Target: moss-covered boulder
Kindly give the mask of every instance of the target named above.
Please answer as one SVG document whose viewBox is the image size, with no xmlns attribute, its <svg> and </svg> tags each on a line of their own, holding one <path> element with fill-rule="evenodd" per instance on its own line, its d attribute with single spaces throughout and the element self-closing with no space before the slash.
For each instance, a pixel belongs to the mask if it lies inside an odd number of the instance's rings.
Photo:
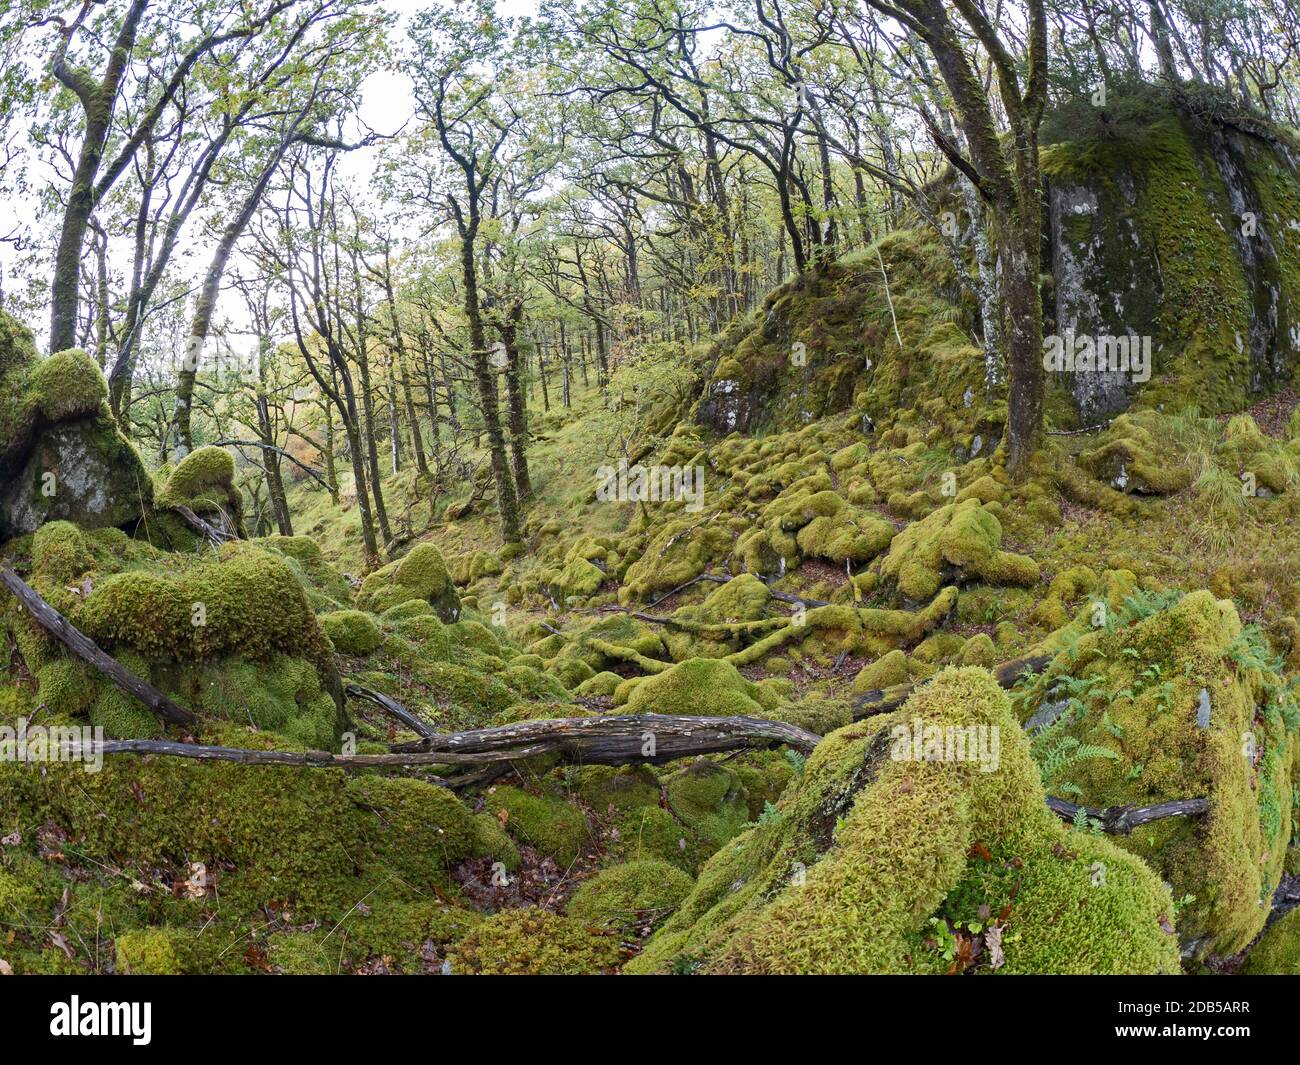
<svg viewBox="0 0 1300 1065">
<path fill-rule="evenodd" d="M 242 494 L 235 485 L 235 465 L 233 455 L 223 448 L 207 446 L 192 451 L 170 470 L 158 491 L 157 502 L 162 509 L 184 506 L 217 527 L 238 535 L 244 536 Z"/>
<path fill-rule="evenodd" d="M 418 544 L 405 556 L 380 568 L 366 577 L 357 595 L 357 607 L 373 613 L 380 613 L 413 600 L 422 600 L 429 603 L 442 621 L 453 624 L 460 616 L 461 604 L 442 555 L 432 543 Z"/>
<path fill-rule="evenodd" d="M 1027 716 L 1048 707 L 1065 708 L 1034 740 L 1049 788 L 1067 791 L 1090 806 L 1139 806 L 1200 797 L 1210 800 L 1204 817 L 1166 819 L 1136 829 L 1119 843 L 1148 862 L 1183 900 L 1178 928 L 1189 948 L 1228 956 L 1242 950 L 1264 926 L 1294 832 L 1293 777 L 1300 717 L 1280 663 L 1258 630 L 1244 627 L 1233 604 L 1200 590 L 1173 604 L 1130 596 L 1131 609 L 1113 612 L 1104 626 L 1093 628 L 1088 606 L 1025 701 Z"/>
<path fill-rule="evenodd" d="M 1279 975 L 1300 976 L 1300 909 L 1293 909 L 1272 924 L 1250 951 L 1240 971 L 1248 975 Z"/>
<path fill-rule="evenodd" d="M 978 580 L 989 584 L 1032 586 L 1040 580 L 1040 569 L 1031 557 L 1001 550 L 1002 525 L 992 511 L 973 498 L 939 508 L 920 521 L 913 522 L 893 539 L 887 554 L 877 565 L 882 580 L 894 586 L 904 601 L 925 602 L 932 600 L 941 587 L 954 581 Z"/>
<path fill-rule="evenodd" d="M 365 612 L 356 610 L 342 610 L 320 615 L 318 621 L 322 629 L 338 652 L 351 655 L 368 655 L 377 649 L 382 641 L 380 629 L 373 616 Z"/>
<path fill-rule="evenodd" d="M 83 350 L 67 350 L 39 360 L 26 330 L 6 315 L 0 322 L 4 351 L 0 355 L 0 515 L 0 541 L 34 531 L 47 521 L 66 520 L 86 528 L 135 527 L 152 502 L 152 484 L 137 453 L 119 430 L 107 407 L 107 384 L 99 367 Z"/>
<path fill-rule="evenodd" d="M 1078 456 L 1080 465 L 1113 489 L 1132 494 L 1163 495 L 1183 490 L 1191 483 L 1191 473 L 1184 465 L 1172 459 L 1176 449 L 1168 437 L 1168 422 L 1157 412 L 1140 411 L 1117 417 L 1095 445 Z"/>
<path fill-rule="evenodd" d="M 703 869 L 694 890 L 627 972 L 863 973 L 976 971 L 1086 973 L 1177 972 L 1179 958 L 1170 893 L 1142 861 L 1104 839 L 1067 828 L 1046 809 L 1039 773 L 1005 694 L 986 671 L 970 668 L 943 672 L 893 714 L 853 724 L 825 738 L 768 818 L 724 846 Z"/>
<path fill-rule="evenodd" d="M 561 798 L 545 795 L 536 795 L 508 785 L 493 789 L 484 799 L 485 807 L 504 827 L 507 833 L 519 844 L 533 847 L 542 855 L 553 858 L 561 868 L 567 868 L 576 861 L 590 841 L 590 830 L 585 816 L 579 808 Z"/>
<path fill-rule="evenodd" d="M 759 716 L 765 707 L 770 708 L 776 706 L 776 700 L 758 685 L 745 679 L 734 666 L 725 661 L 699 658 L 685 661 L 663 672 L 637 681 L 630 691 L 624 712 L 628 714 L 651 713 L 670 715 L 729 716 Z"/>
<path fill-rule="evenodd" d="M 1176 409 L 1191 403 L 1210 413 L 1240 410 L 1261 393 L 1290 382 L 1300 353 L 1300 260 L 1294 253 L 1293 231 L 1300 223 L 1300 181 L 1292 138 L 1229 106 L 1188 109 L 1157 87 L 1145 87 L 1104 109 L 1067 105 L 1044 132 L 1042 162 L 1048 185 L 1056 323 L 1062 337 L 1149 344 L 1151 359 L 1145 367 L 1119 369 L 1085 359 L 1085 368 L 1049 374 L 1049 392 L 1059 390 L 1083 425 L 1095 424 L 1135 403 L 1142 407 Z M 1169 472 L 1142 461 L 1143 441 L 1129 434 L 1093 457 L 1094 465 L 1126 491 L 1165 491 Z"/>
</svg>

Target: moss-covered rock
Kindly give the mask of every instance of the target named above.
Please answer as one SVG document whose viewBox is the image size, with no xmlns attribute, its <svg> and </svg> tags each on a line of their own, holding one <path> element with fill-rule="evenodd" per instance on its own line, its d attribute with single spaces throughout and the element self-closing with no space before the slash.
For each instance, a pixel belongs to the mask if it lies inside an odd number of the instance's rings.
<svg viewBox="0 0 1300 1065">
<path fill-rule="evenodd" d="M 367 655 L 379 648 L 382 638 L 380 630 L 372 615 L 359 610 L 340 610 L 318 616 L 318 624 L 338 652 L 351 655 Z"/>
<path fill-rule="evenodd" d="M 447 623 L 455 622 L 460 617 L 461 605 L 441 553 L 431 543 L 420 543 L 401 559 L 387 564 L 366 577 L 357 595 L 357 608 L 374 613 L 381 613 L 412 600 L 422 600 L 430 604 L 440 619 Z"/>
<path fill-rule="evenodd" d="M 938 944 L 937 922 L 946 925 L 945 938 L 971 934 L 970 923 L 994 913 L 1002 956 L 997 972 L 1176 972 L 1178 941 L 1169 931 L 1173 906 L 1167 890 L 1142 862 L 1109 842 L 1066 828 L 1046 810 L 1039 776 L 1005 694 L 983 669 L 946 670 L 893 714 L 853 724 L 824 739 L 770 817 L 724 846 L 702 872 L 695 889 L 627 971 L 800 972 L 942 972 L 955 968 Z M 965 728 L 970 748 L 991 756 L 997 736 L 996 770 L 985 756 L 945 759 L 947 728 Z M 916 757 L 913 727 L 922 721 L 921 758 Z M 994 966 L 986 950 L 981 970 Z M 933 727 L 928 751 L 924 729 Z"/>
<path fill-rule="evenodd" d="M 632 689 L 627 699 L 625 712 L 629 714 L 652 713 L 671 715 L 734 716 L 758 716 L 764 708 L 774 706 L 776 701 L 758 685 L 745 679 L 733 665 L 725 661 L 700 658 L 683 662 L 661 673 L 639 680 Z"/>
<path fill-rule="evenodd" d="M 1001 550 L 1002 525 L 991 511 L 973 498 L 939 508 L 922 520 L 913 523 L 895 537 L 886 556 L 877 564 L 882 578 L 893 583 L 905 601 L 929 602 L 944 584 L 957 580 L 979 580 L 996 585 L 1034 585 L 1040 580 L 1040 568 L 1030 557 Z"/>
<path fill-rule="evenodd" d="M 1248 975 L 1300 975 L 1300 909 L 1293 909 L 1271 925 L 1250 951 L 1240 971 Z"/>
<path fill-rule="evenodd" d="M 592 925 L 615 928 L 625 933 L 662 924 L 690 892 L 693 885 L 692 879 L 678 868 L 661 860 L 645 859 L 616 865 L 603 870 L 582 885 L 569 903 L 567 913 Z"/>
<path fill-rule="evenodd" d="M 1293 777 L 1296 713 L 1290 689 L 1279 673 L 1280 666 L 1257 631 L 1244 628 L 1234 606 L 1200 590 L 1172 604 L 1131 595 L 1129 611 L 1112 611 L 1106 625 L 1094 628 L 1087 605 L 1024 705 L 1027 714 L 1066 698 L 1068 710 L 1034 742 L 1050 787 L 1067 789 L 1091 806 L 1144 805 L 1196 797 L 1209 798 L 1210 810 L 1204 817 L 1171 819 L 1138 828 L 1119 843 L 1143 858 L 1172 885 L 1175 896 L 1190 899 L 1180 910 L 1179 928 L 1190 946 L 1228 956 L 1243 949 L 1263 927 L 1293 833 Z"/>
<path fill-rule="evenodd" d="M 7 405 L 0 419 L 0 541 L 37 530 L 44 522 L 66 520 L 85 528 L 135 527 L 153 502 L 152 482 L 135 450 L 121 433 L 103 401 L 108 389 L 99 367 L 83 351 L 64 351 L 40 361 L 17 357 L 11 349 L 12 369 L 0 375 L 0 405 Z M 17 350 L 26 353 L 25 344 L 17 343 Z"/>
<path fill-rule="evenodd" d="M 534 847 L 539 853 L 553 858 L 562 869 L 573 865 L 590 841 L 590 830 L 585 816 L 579 808 L 559 798 L 534 795 L 514 787 L 502 786 L 494 789 L 484 797 L 485 808 L 504 825 L 507 833 L 520 844 Z"/>
</svg>

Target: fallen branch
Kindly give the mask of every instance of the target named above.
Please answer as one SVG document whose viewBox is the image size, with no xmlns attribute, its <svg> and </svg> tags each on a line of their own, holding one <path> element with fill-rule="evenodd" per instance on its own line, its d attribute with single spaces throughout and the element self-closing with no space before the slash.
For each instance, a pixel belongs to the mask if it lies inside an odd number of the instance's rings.
<svg viewBox="0 0 1300 1065">
<path fill-rule="evenodd" d="M 238 538 L 235 534 L 218 528 L 202 519 L 190 507 L 183 505 L 178 505 L 171 508 L 194 531 L 207 538 L 212 544 L 219 546 L 224 543 Z"/>
<path fill-rule="evenodd" d="M 925 685 L 928 681 L 916 683 L 901 684 L 885 689 L 876 689 L 865 692 L 854 700 L 853 719 L 857 720 L 890 712 L 901 707 L 914 692 Z M 1000 687 L 1010 689 L 1025 674 L 1039 671 L 1051 661 L 1053 655 L 1035 655 L 1009 661 L 993 667 L 991 671 Z"/>
<path fill-rule="evenodd" d="M 731 575 L 703 573 L 673 588 L 646 605 L 645 610 L 650 610 L 674 595 L 700 582 L 724 584 L 736 578 Z M 622 612 L 635 618 L 656 624 L 681 625 L 676 619 L 646 614 L 623 607 L 608 606 L 580 613 Z M 773 599 L 794 605 L 800 604 L 812 608 L 830 605 L 827 601 L 803 597 L 769 588 L 768 592 Z M 768 581 L 762 580 L 766 586 Z"/>
<path fill-rule="evenodd" d="M 173 702 L 149 683 L 133 674 L 100 648 L 30 587 L 10 567 L 0 567 L 0 580 L 19 600 L 39 625 L 57 639 L 74 655 L 102 673 L 120 689 L 140 700 L 165 721 L 178 725 L 193 726 L 199 723 L 195 714 Z"/>
<path fill-rule="evenodd" d="M 379 692 L 349 681 L 345 687 L 346 694 L 375 703 L 425 739 L 431 738 L 436 734 L 434 729 L 425 721 L 407 709 L 396 700 Z"/>
<path fill-rule="evenodd" d="M 782 722 L 742 717 L 717 717 L 645 714 L 609 717 L 544 719 L 444 735 L 393 747 L 396 752 L 510 752 L 516 748 L 540 744 L 577 762 L 617 765 L 639 762 L 664 762 L 691 755 L 786 745 L 806 753 L 813 749 L 822 737 L 798 727 Z"/>
<path fill-rule="evenodd" d="M 1128 835 L 1136 827 L 1159 820 L 1174 817 L 1205 815 L 1209 808 L 1209 799 L 1199 798 L 1169 801 L 1142 807 L 1124 806 L 1114 806 L 1103 808 L 1087 807 L 1048 795 L 1046 802 L 1049 809 L 1064 821 L 1074 823 L 1081 810 L 1090 821 L 1099 822 L 1104 832 L 1117 835 Z"/>
</svg>

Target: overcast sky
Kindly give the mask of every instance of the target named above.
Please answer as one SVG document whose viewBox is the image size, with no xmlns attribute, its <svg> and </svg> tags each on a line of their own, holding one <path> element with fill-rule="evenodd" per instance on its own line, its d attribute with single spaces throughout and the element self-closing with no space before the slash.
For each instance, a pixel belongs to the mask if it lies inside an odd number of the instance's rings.
<svg viewBox="0 0 1300 1065">
<path fill-rule="evenodd" d="M 375 72 L 363 82 L 360 116 L 365 125 L 379 134 L 392 134 L 399 130 L 414 111 L 411 79 L 399 69 Z M 36 206 L 30 197 L 0 197 L 0 236 L 22 229 L 30 232 L 37 223 Z M 197 285 L 211 250 L 202 244 L 183 241 L 172 261 L 173 276 L 185 276 L 177 271 L 189 271 Z M 376 167 L 380 148 L 376 146 L 346 154 L 340 166 L 341 173 L 363 186 Z M 398 13 L 399 21 L 392 33 L 399 54 L 405 43 L 407 25 L 412 15 L 430 5 L 428 0 L 380 0 L 384 8 Z M 18 255 L 11 245 L 0 244 L 0 265 L 6 290 L 14 295 L 20 287 L 20 279 L 16 276 Z M 538 0 L 496 0 L 497 11 L 513 17 L 535 13 Z M 129 267 L 130 243 L 121 239 L 110 251 L 118 273 Z M 222 298 L 221 313 L 242 318 L 242 308 L 235 305 L 240 301 Z M 50 170 L 37 165 L 29 154 L 31 179 L 50 180 Z M 48 323 L 43 316 L 34 315 L 29 324 L 41 338 L 48 334 Z M 190 232 L 198 233 L 202 221 L 196 214 L 189 222 Z M 52 244 L 53 233 L 31 233 Z M 58 225 L 53 217 L 44 220 L 45 227 Z"/>
</svg>

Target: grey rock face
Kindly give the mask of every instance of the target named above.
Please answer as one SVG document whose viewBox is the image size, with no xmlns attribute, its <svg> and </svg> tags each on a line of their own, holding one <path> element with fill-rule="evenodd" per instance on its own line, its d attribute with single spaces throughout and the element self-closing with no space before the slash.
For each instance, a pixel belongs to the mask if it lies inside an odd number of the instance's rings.
<svg viewBox="0 0 1300 1065">
<path fill-rule="evenodd" d="M 137 522 L 152 499 L 152 482 L 135 451 L 106 416 L 99 415 L 58 424 L 39 433 L 19 472 L 0 487 L 0 541 L 33 532 L 47 521 L 67 520 L 86 528 L 125 526 Z"/>
</svg>

